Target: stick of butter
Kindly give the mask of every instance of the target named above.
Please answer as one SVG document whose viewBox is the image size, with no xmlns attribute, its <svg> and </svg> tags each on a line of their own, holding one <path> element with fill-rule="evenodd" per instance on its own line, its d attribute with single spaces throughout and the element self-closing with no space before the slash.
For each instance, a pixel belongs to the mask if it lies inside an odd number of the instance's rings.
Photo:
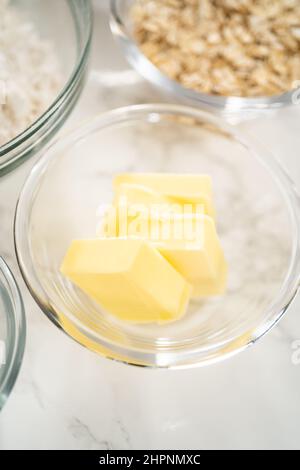
<svg viewBox="0 0 300 470">
<path fill-rule="evenodd" d="M 144 186 L 122 183 L 116 189 L 112 207 L 110 207 L 104 215 L 97 233 L 100 236 L 115 236 L 116 231 L 122 231 L 119 226 L 119 221 L 124 221 L 125 219 L 129 221 L 133 220 L 139 216 L 144 215 L 144 217 L 164 217 L 170 213 L 178 215 L 190 214 L 198 215 L 207 214 L 214 215 L 215 211 L 208 197 L 199 198 L 197 203 L 185 201 L 184 203 L 177 199 L 164 196 L 157 192 Z M 110 233 L 112 227 L 113 233 Z"/>
<path fill-rule="evenodd" d="M 197 235 L 189 241 L 184 238 L 179 241 L 173 240 L 167 241 L 163 240 L 153 245 L 158 248 L 161 253 L 172 265 L 176 270 L 182 274 L 193 287 L 192 296 L 195 297 L 218 295 L 224 294 L 227 282 L 227 265 L 221 245 L 217 235 L 214 221 L 209 217 L 204 216 L 202 222 L 202 228 L 199 233 L 197 229 Z"/>
<path fill-rule="evenodd" d="M 150 173 L 126 173 L 115 176 L 113 183 L 114 189 L 116 194 L 115 203 L 118 203 L 118 198 L 126 196 L 129 204 L 138 203 L 145 203 L 149 204 L 159 202 L 159 194 L 164 201 L 170 204 L 189 204 L 203 206 L 203 213 L 215 218 L 215 209 L 213 203 L 213 199 L 211 178 L 207 175 Z M 152 202 L 151 199 L 151 191 L 152 193 Z M 144 187 L 144 195 L 142 190 Z"/>
<path fill-rule="evenodd" d="M 193 287 L 192 296 L 196 297 L 201 296 L 221 295 L 225 292 L 227 277 L 227 266 L 221 245 L 217 235 L 214 220 L 208 216 L 191 214 L 190 215 L 174 214 L 169 213 L 169 217 L 136 217 L 135 219 L 119 220 L 115 226 L 117 230 L 112 236 L 120 236 L 124 238 L 146 240 L 151 243 L 153 247 L 157 248 L 165 258 Z M 119 217 L 125 215 L 120 211 Z"/>
<path fill-rule="evenodd" d="M 99 238 L 88 240 L 73 240 L 66 254 L 61 267 L 61 272 L 108 311 L 123 320 L 139 323 L 162 322 L 176 320 L 184 314 L 188 303 L 191 287 L 188 283 L 154 247 L 142 240 L 126 240 L 114 238 L 108 239 Z"/>
</svg>

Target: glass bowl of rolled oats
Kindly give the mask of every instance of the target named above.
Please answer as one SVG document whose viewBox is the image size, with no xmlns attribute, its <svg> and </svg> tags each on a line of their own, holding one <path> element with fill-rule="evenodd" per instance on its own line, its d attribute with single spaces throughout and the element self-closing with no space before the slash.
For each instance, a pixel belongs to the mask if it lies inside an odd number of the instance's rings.
<svg viewBox="0 0 300 470">
<path fill-rule="evenodd" d="M 36 153 L 64 122 L 77 101 L 83 86 L 89 54 L 92 30 L 92 12 L 89 0 L 54 0 L 47 2 L 40 0 L 0 0 L 0 166 L 0 176 L 14 168 L 21 162 Z"/>
<path fill-rule="evenodd" d="M 300 2 L 296 0 L 212 0 L 111 0 L 111 29 L 120 42 L 130 63 L 148 80 L 166 91 L 170 92 L 180 100 L 190 104 L 226 113 L 250 112 L 273 109 L 299 103 L 300 69 Z"/>
</svg>

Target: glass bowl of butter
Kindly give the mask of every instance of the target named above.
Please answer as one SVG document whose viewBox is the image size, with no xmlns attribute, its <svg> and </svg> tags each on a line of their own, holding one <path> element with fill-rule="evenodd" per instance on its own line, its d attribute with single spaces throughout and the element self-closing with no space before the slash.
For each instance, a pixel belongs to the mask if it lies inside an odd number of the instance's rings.
<svg viewBox="0 0 300 470">
<path fill-rule="evenodd" d="M 47 147 L 26 181 L 20 196 L 15 217 L 15 243 L 18 262 L 27 286 L 44 313 L 67 334 L 84 346 L 106 357 L 140 366 L 177 368 L 208 364 L 231 356 L 257 341 L 280 319 L 297 293 L 300 277 L 300 202 L 292 182 L 278 163 L 262 146 L 213 115 L 184 106 L 159 104 L 126 107 L 101 114 Z M 183 222 L 185 229 L 176 233 L 175 228 Z"/>
</svg>

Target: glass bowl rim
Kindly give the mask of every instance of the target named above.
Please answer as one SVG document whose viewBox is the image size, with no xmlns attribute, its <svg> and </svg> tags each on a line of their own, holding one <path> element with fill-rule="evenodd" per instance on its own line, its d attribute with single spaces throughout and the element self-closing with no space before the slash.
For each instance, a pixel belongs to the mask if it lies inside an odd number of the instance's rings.
<svg viewBox="0 0 300 470">
<path fill-rule="evenodd" d="M 121 0 L 110 0 L 110 26 L 112 33 L 119 43 L 125 52 L 125 56 L 130 65 L 145 79 L 149 82 L 171 94 L 187 101 L 191 104 L 215 110 L 215 111 L 233 113 L 241 111 L 249 112 L 276 109 L 287 106 L 295 106 L 299 103 L 293 103 L 293 94 L 299 90 L 300 85 L 289 91 L 276 95 L 255 97 L 221 96 L 205 93 L 198 92 L 192 89 L 186 88 L 177 81 L 170 78 L 159 70 L 141 51 L 136 42 L 132 39 L 128 30 L 118 10 L 118 2 Z"/>
<path fill-rule="evenodd" d="M 14 237 L 16 257 L 24 280 L 31 294 L 41 309 L 55 325 L 61 326 L 55 315 L 55 309 L 45 307 L 46 303 L 42 298 L 50 299 L 35 275 L 35 271 L 30 257 L 24 262 L 24 251 L 21 247 L 25 242 L 26 250 L 29 254 L 28 238 L 24 229 L 25 220 L 30 219 L 30 212 L 26 213 L 25 206 L 33 202 L 36 192 L 36 185 L 47 170 L 48 164 L 57 157 L 59 150 L 76 144 L 96 131 L 100 131 L 120 123 L 143 116 L 148 116 L 148 122 L 155 120 L 157 115 L 167 115 L 174 114 L 212 123 L 216 125 L 223 130 L 228 131 L 235 141 L 248 149 L 257 159 L 259 164 L 264 165 L 276 183 L 284 201 L 291 220 L 293 237 L 290 264 L 280 290 L 275 299 L 268 306 L 265 312 L 265 320 L 255 329 L 243 344 L 238 342 L 244 334 L 208 348 L 200 348 L 172 354 L 188 359 L 190 355 L 193 362 L 182 366 L 177 364 L 161 366 L 171 368 L 192 367 L 212 363 L 230 356 L 244 349 L 255 342 L 272 328 L 281 318 L 296 295 L 300 286 L 300 198 L 294 185 L 288 174 L 275 157 L 251 136 L 251 141 L 245 132 L 239 132 L 236 128 L 220 118 L 210 113 L 190 107 L 172 104 L 143 104 L 119 108 L 96 115 L 83 123 L 73 130 L 49 144 L 43 151 L 39 160 L 31 170 L 20 193 L 15 212 L 14 229 Z M 98 335 L 93 331 L 70 316 L 71 320 L 84 335 L 109 350 L 130 358 L 130 360 L 120 361 L 136 365 L 136 361 L 142 361 L 147 362 L 159 354 L 154 352 L 142 352 L 115 344 Z M 203 352 L 213 353 L 214 357 L 202 358 Z M 227 352 L 222 348 L 232 344 L 234 348 Z M 167 351 L 168 356 L 173 352 Z"/>
<path fill-rule="evenodd" d="M 24 354 L 26 339 L 26 322 L 24 304 L 17 284 L 12 272 L 2 257 L 0 255 L 0 275 L 4 278 L 8 288 L 6 292 L 13 307 L 13 311 L 8 311 L 4 312 L 4 316 L 13 315 L 13 328 L 11 336 L 8 340 L 8 347 L 6 344 L 6 359 L 10 357 L 10 361 L 2 365 L 4 372 L 0 385 L 0 411 L 8 397 L 14 385 L 18 375 Z"/>
<path fill-rule="evenodd" d="M 14 150 L 20 146 L 29 139 L 46 124 L 53 114 L 63 105 L 72 89 L 75 82 L 80 75 L 91 44 L 93 29 L 93 12 L 91 2 L 91 0 L 87 0 L 85 7 L 87 12 L 86 33 L 86 37 L 83 45 L 77 57 L 70 76 L 58 95 L 52 103 L 42 115 L 37 119 L 27 128 L 15 137 L 0 147 L 0 158 L 5 155 Z M 74 9 L 71 14 L 78 15 Z M 71 2 L 70 4 L 72 8 Z"/>
</svg>

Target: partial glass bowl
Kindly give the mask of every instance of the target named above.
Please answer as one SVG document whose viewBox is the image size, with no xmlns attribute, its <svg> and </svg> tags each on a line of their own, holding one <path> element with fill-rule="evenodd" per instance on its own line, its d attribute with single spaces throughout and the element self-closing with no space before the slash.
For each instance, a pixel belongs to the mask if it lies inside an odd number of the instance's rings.
<svg viewBox="0 0 300 470">
<path fill-rule="evenodd" d="M 300 277 L 300 201 L 291 181 L 279 164 L 265 149 L 251 139 L 237 133 L 235 127 L 227 125 L 212 114 L 181 106 L 158 104 L 134 106 L 119 109 L 100 115 L 73 132 L 44 149 L 41 158 L 30 174 L 20 195 L 15 218 L 15 243 L 18 262 L 27 286 L 44 313 L 57 325 L 76 340 L 90 349 L 111 358 L 133 364 L 155 367 L 182 367 L 207 364 L 227 357 L 242 350 L 262 337 L 281 317 L 296 294 Z M 229 268 L 228 288 L 225 295 L 192 301 L 185 316 L 177 322 L 164 325 L 135 325 L 120 321 L 101 308 L 70 282 L 60 272 L 60 265 L 71 240 L 79 238 L 94 238 L 103 212 L 103 204 L 111 203 L 113 195 L 112 180 L 115 174 L 124 172 L 204 173 L 211 175 L 217 212 L 217 226 Z"/>
<path fill-rule="evenodd" d="M 92 32 L 92 12 L 90 0 L 54 0 L 47 2 L 40 0 L 14 0 L 13 5 L 20 10 L 21 14 L 33 24 L 43 37 L 53 42 L 61 68 L 63 83 L 62 89 L 51 105 L 30 127 L 10 141 L 0 147 L 0 176 L 13 169 L 23 161 L 36 153 L 55 133 L 63 124 L 79 98 L 84 82 L 85 74 L 88 62 Z"/>
<path fill-rule="evenodd" d="M 299 92 L 295 89 L 285 93 L 268 97 L 251 97 L 219 96 L 198 92 L 183 86 L 178 82 L 171 79 L 157 68 L 141 51 L 133 36 L 133 27 L 130 12 L 132 6 L 137 0 L 110 0 L 110 23 L 112 32 L 120 45 L 127 60 L 137 71 L 142 76 L 158 88 L 176 98 L 177 102 L 193 106 L 220 114 L 229 118 L 241 120 L 255 117 L 263 112 L 267 112 L 291 105 L 295 105 L 299 104 Z"/>
<path fill-rule="evenodd" d="M 13 387 L 18 375 L 23 356 L 25 344 L 26 332 L 25 317 L 23 304 L 19 290 L 11 272 L 2 258 L 0 256 L 0 410 L 1 410 Z"/>
</svg>

